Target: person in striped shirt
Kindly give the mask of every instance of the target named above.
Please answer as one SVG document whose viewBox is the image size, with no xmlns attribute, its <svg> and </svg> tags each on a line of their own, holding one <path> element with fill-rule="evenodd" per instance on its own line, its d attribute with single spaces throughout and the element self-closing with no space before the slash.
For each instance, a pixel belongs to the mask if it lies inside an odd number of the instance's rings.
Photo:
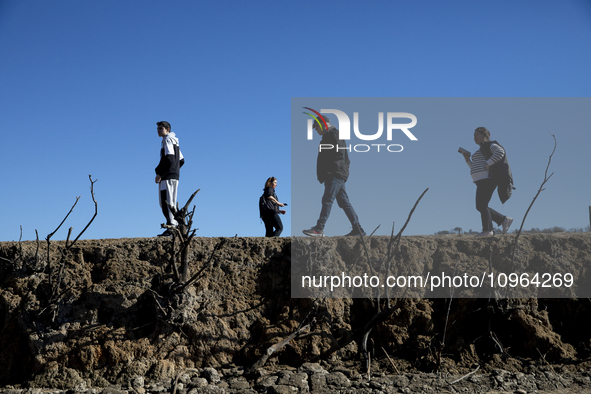
<svg viewBox="0 0 591 394">
<path fill-rule="evenodd" d="M 476 236 L 485 237 L 494 235 L 492 221 L 502 226 L 503 235 L 507 232 L 513 221 L 513 218 L 501 214 L 488 206 L 494 192 L 498 185 L 497 181 L 490 176 L 490 168 L 504 158 L 506 154 L 502 146 L 495 141 L 490 141 L 490 132 L 484 127 L 477 127 L 474 133 L 474 142 L 481 147 L 471 156 L 467 151 L 463 153 L 466 162 L 469 167 L 472 178 L 477 187 L 476 194 L 476 210 L 480 211 L 483 231 Z"/>
</svg>

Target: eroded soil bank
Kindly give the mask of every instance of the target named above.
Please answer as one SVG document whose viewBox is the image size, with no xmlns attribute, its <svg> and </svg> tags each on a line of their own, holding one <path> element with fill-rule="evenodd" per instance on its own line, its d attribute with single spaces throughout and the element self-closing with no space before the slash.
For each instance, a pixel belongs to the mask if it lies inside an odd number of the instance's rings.
<svg viewBox="0 0 591 394">
<path fill-rule="evenodd" d="M 183 370 L 214 368 L 218 371 L 242 371 L 239 375 L 251 379 L 250 389 L 255 389 L 265 373 L 250 368 L 259 362 L 271 347 L 295 332 L 301 324 L 310 326 L 266 359 L 263 370 L 291 370 L 295 375 L 305 362 L 321 365 L 332 373 L 340 372 L 349 379 L 367 373 L 366 362 L 360 349 L 365 325 L 379 312 L 376 299 L 292 299 L 290 286 L 291 240 L 287 238 L 195 238 L 190 251 L 190 272 L 198 275 L 194 283 L 183 289 L 176 283 L 169 265 L 171 240 L 152 238 L 79 241 L 62 260 L 63 242 L 52 242 L 48 266 L 46 244 L 6 242 L 0 244 L 0 386 L 68 388 L 124 385 L 141 376 L 148 383 L 174 379 Z M 584 382 L 591 365 L 591 304 L 589 299 L 519 299 L 455 298 L 393 299 L 387 319 L 372 330 L 368 342 L 372 373 L 383 376 L 390 374 L 432 374 L 461 376 L 480 366 L 478 373 L 543 374 L 572 374 Z M 583 276 L 591 263 L 591 233 L 563 235 L 521 235 L 522 250 L 532 250 L 531 258 L 571 261 Z M 452 264 L 459 250 L 466 255 L 488 241 L 465 237 L 434 236 L 420 238 L 429 240 L 431 264 Z M 388 237 L 371 239 L 373 249 L 386 248 Z M 414 237 L 406 237 L 401 245 L 401 254 L 412 247 Z M 213 254 L 215 247 L 223 240 L 224 244 Z M 380 311 L 387 306 L 382 299 Z M 414 258 L 407 252 L 405 260 Z"/>
</svg>

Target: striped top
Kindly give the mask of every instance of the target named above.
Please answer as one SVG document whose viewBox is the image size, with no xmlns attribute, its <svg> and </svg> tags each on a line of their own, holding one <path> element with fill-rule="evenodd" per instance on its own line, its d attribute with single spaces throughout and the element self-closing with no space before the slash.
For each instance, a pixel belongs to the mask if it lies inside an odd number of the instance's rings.
<svg viewBox="0 0 591 394">
<path fill-rule="evenodd" d="M 484 156 L 481 149 L 479 149 L 472 155 L 471 160 L 467 161 L 466 162 L 470 168 L 470 173 L 474 182 L 480 180 L 489 178 L 489 171 L 485 167 L 487 163 L 489 167 L 497 162 L 502 159 L 505 153 L 504 149 L 498 144 L 492 143 L 490 147 L 492 155 L 487 161 Z"/>
</svg>

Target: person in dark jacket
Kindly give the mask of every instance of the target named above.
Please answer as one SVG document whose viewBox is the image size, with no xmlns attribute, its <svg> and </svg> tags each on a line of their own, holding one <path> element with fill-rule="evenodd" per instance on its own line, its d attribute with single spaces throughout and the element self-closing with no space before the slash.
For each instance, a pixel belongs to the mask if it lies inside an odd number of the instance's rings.
<svg viewBox="0 0 591 394">
<path fill-rule="evenodd" d="M 477 187 L 476 194 L 476 209 L 481 213 L 482 231 L 476 236 L 485 237 L 494 235 L 492 223 L 493 221 L 502 227 L 503 235 L 507 232 L 513 221 L 513 218 L 501 214 L 488 206 L 494 192 L 498 186 L 498 194 L 502 204 L 510 197 L 513 187 L 513 180 L 506 153 L 503 147 L 496 141 L 490 141 L 490 133 L 485 127 L 478 127 L 474 133 L 474 141 L 480 147 L 471 157 L 469 152 L 464 151 L 463 155 L 469 167 L 472 178 Z"/>
<path fill-rule="evenodd" d="M 284 203 L 279 202 L 278 198 L 275 192 L 278 183 L 276 177 L 269 177 L 265 183 L 264 192 L 262 198 L 263 198 L 261 210 L 261 218 L 265 224 L 266 232 L 265 237 L 278 237 L 282 233 L 283 227 L 279 213 L 284 215 L 287 211 L 279 209 L 279 207 L 285 207 Z"/>
<path fill-rule="evenodd" d="M 324 236 L 323 230 L 330 214 L 334 200 L 336 199 L 339 207 L 343 209 L 352 226 L 352 231 L 346 236 L 356 236 L 365 235 L 364 230 L 360 226 L 358 217 L 354 209 L 349 200 L 345 186 L 345 184 L 349 176 L 349 168 L 350 162 L 347 147 L 345 141 L 339 139 L 339 130 L 330 124 L 328 117 L 320 115 L 321 124 L 315 123 L 313 127 L 322 138 L 319 146 L 319 150 L 317 158 L 317 173 L 318 181 L 326 187 L 322 199 L 322 208 L 316 226 L 302 232 L 309 236 Z"/>
<path fill-rule="evenodd" d="M 155 169 L 156 174 L 155 181 L 158 185 L 159 203 L 166 220 L 167 225 L 177 226 L 178 224 L 168 206 L 176 206 L 178 185 L 180 174 L 180 169 L 184 163 L 184 158 L 179 147 L 179 141 L 175 134 L 171 132 L 171 126 L 169 122 L 162 121 L 157 123 L 157 131 L 159 136 L 163 138 L 160 153 L 160 160 L 158 165 Z M 172 236 L 171 230 L 167 229 L 160 236 Z"/>
</svg>

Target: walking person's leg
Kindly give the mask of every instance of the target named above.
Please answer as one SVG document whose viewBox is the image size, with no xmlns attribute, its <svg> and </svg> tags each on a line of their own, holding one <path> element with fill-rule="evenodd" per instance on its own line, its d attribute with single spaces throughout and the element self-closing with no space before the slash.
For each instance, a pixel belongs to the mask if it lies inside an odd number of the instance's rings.
<svg viewBox="0 0 591 394">
<path fill-rule="evenodd" d="M 266 237 L 272 237 L 274 234 L 273 227 L 274 221 L 272 216 L 271 215 L 267 215 L 262 218 L 262 219 L 264 223 L 266 231 L 265 236 Z"/>
<path fill-rule="evenodd" d="M 322 206 L 320 216 L 317 222 L 316 229 L 323 230 L 328 219 L 330 215 L 333 203 L 335 199 L 343 181 L 339 179 L 335 178 L 331 178 L 324 182 L 325 188 L 324 193 L 322 197 Z"/>
<path fill-rule="evenodd" d="M 338 192 L 336 198 L 339 207 L 343 209 L 347 217 L 351 224 L 353 230 L 350 235 L 352 235 L 358 232 L 362 232 L 363 231 L 360 226 L 358 217 L 348 197 L 346 190 L 345 183 L 343 182 L 342 186 Z"/>
<path fill-rule="evenodd" d="M 510 227 L 514 219 L 505 215 L 504 215 L 489 207 L 488 209 L 491 217 L 491 220 L 497 224 L 498 226 L 502 226 L 502 234 L 506 234 Z"/>
<path fill-rule="evenodd" d="M 272 235 L 276 237 L 279 237 L 283 230 L 283 225 L 280 217 L 278 213 L 275 213 L 273 217 L 273 225 L 275 228 L 275 230 Z"/>
<path fill-rule="evenodd" d="M 513 219 L 496 211 L 488 206 L 493 194 L 497 187 L 496 183 L 491 178 L 477 182 L 476 205 L 477 210 L 481 213 L 481 217 L 483 229 L 483 233 L 492 231 L 493 227 L 492 222 L 495 222 L 498 226 L 502 226 L 502 231 L 504 235 L 507 232 L 513 221 Z"/>
<path fill-rule="evenodd" d="M 484 179 L 476 182 L 477 189 L 476 192 L 476 209 L 481 213 L 482 231 L 487 232 L 492 231 L 492 220 L 491 213 L 488 207 L 488 204 L 490 201 L 493 193 L 496 188 L 496 184 L 490 179 Z"/>
<path fill-rule="evenodd" d="M 506 217 L 506 216 L 501 214 L 495 210 L 489 207 L 489 210 L 492 222 L 494 222 L 499 226 L 501 226 L 504 221 Z"/>
</svg>

